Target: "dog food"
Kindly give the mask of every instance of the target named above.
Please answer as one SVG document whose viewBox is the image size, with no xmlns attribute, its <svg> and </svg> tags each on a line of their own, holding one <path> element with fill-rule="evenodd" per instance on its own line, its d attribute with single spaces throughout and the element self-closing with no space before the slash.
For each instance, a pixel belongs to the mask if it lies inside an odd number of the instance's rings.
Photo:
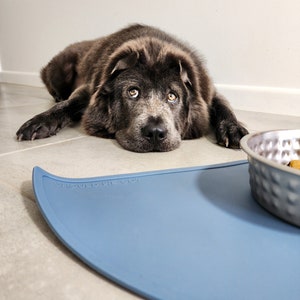
<svg viewBox="0 0 300 300">
<path fill-rule="evenodd" d="M 291 160 L 289 164 L 288 165 L 288 166 L 293 168 L 298 169 L 300 170 L 300 160 Z"/>
</svg>

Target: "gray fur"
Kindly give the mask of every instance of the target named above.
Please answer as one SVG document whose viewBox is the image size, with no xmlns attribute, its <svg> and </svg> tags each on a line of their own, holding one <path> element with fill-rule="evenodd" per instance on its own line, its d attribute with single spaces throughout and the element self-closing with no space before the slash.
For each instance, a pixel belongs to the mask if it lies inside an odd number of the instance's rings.
<svg viewBox="0 0 300 300">
<path fill-rule="evenodd" d="M 160 151 L 169 151 L 179 147 L 181 139 L 198 138 L 206 134 L 210 126 L 215 130 L 218 144 L 238 149 L 240 138 L 248 132 L 239 123 L 224 98 L 218 95 L 202 61 L 195 52 L 173 37 L 153 27 L 138 25 L 133 25 L 106 37 L 71 45 L 52 59 L 46 67 L 42 69 L 41 76 L 50 93 L 59 103 L 48 111 L 40 114 L 28 121 L 17 131 L 18 140 L 42 138 L 55 134 L 63 127 L 80 120 L 88 134 L 102 137 L 115 138 L 126 149 L 137 152 Z"/>
</svg>

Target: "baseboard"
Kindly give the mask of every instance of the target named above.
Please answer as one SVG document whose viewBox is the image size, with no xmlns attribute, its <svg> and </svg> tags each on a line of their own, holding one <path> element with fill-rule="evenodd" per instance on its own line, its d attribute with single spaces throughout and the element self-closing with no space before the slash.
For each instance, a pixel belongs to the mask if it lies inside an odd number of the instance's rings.
<svg viewBox="0 0 300 300">
<path fill-rule="evenodd" d="M 279 114 L 296 116 L 300 116 L 300 89 L 295 89 L 274 87 L 254 86 L 234 85 L 220 84 L 216 84 L 218 91 L 226 97 L 230 103 L 231 106 L 235 109 L 250 111 L 270 113 L 275 114 Z"/>
<path fill-rule="evenodd" d="M 276 88 L 272 87 L 254 86 L 235 85 L 223 84 L 216 84 L 218 91 L 226 97 L 231 105 L 234 109 L 269 113 L 300 116 L 300 89 Z M 18 84 L 41 87 L 43 84 L 38 73 L 23 72 L 1 71 L 0 74 L 0 82 L 4 82 Z"/>
</svg>

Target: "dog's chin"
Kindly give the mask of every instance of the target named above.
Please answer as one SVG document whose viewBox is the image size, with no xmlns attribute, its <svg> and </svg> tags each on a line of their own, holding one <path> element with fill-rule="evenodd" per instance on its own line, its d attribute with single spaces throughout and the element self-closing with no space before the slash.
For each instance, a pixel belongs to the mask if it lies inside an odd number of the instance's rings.
<svg viewBox="0 0 300 300">
<path fill-rule="evenodd" d="M 132 137 L 122 130 L 116 133 L 115 137 L 119 144 L 125 149 L 134 152 L 144 153 L 149 152 L 166 152 L 174 150 L 179 147 L 181 142 L 181 138 L 179 137 L 175 138 L 171 140 L 170 139 L 166 139 L 158 143 L 153 144 L 148 140 L 146 138 L 140 137 Z"/>
</svg>

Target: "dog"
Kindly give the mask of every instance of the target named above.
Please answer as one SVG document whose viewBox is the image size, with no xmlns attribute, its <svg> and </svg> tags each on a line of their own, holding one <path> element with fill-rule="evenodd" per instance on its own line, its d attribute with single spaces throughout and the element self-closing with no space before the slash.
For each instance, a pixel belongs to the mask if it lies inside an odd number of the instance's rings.
<svg viewBox="0 0 300 300">
<path fill-rule="evenodd" d="M 80 121 L 88 135 L 106 138 L 115 138 L 122 147 L 133 152 L 170 151 L 179 147 L 181 140 L 200 138 L 212 128 L 218 144 L 230 148 L 240 148 L 240 139 L 249 132 L 238 121 L 226 99 L 217 92 L 200 57 L 188 46 L 174 37 L 156 28 L 139 24 L 135 24 L 102 38 L 72 44 L 53 58 L 41 71 L 41 77 L 49 92 L 57 102 L 52 108 L 35 116 L 20 127 L 16 134 L 19 141 L 39 139 L 53 136 L 64 127 Z"/>
</svg>

